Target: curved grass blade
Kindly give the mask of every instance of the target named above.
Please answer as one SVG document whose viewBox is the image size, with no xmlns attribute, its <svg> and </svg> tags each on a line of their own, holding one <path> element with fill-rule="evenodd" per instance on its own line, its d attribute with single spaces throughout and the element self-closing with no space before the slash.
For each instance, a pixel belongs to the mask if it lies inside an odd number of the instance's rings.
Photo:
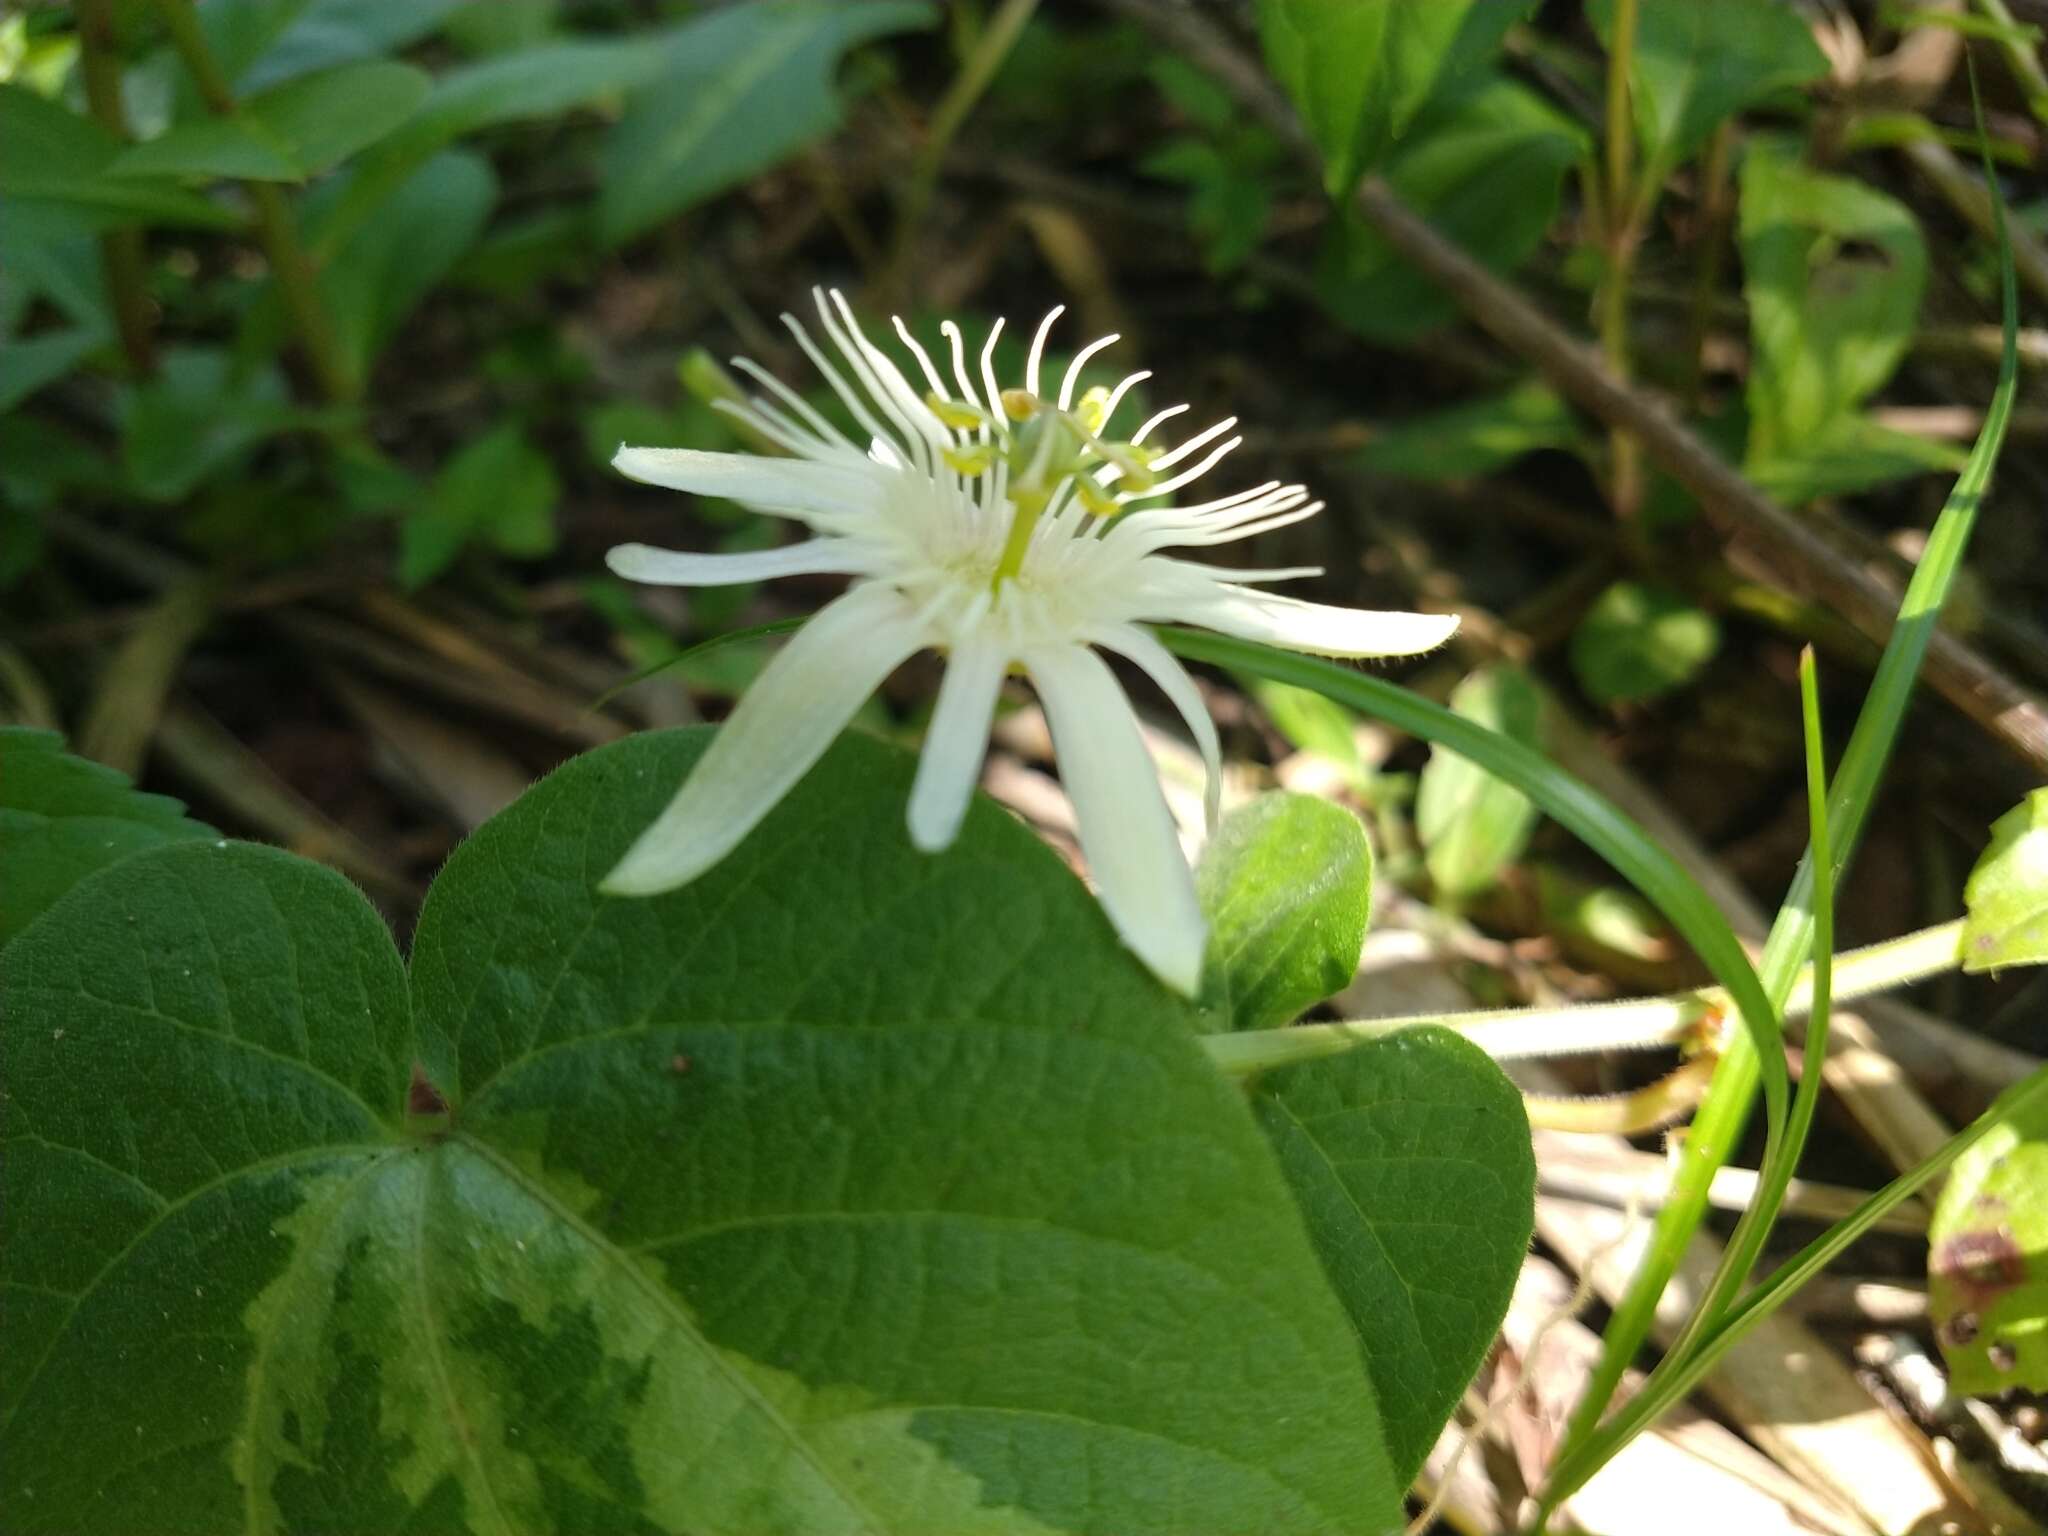
<svg viewBox="0 0 2048 1536">
<path fill-rule="evenodd" d="M 736 643 L 793 632 L 809 620 L 808 614 L 722 633 L 685 648 L 638 671 L 607 689 L 587 706 L 587 712 L 597 711 L 631 688 L 685 661 Z"/>
<path fill-rule="evenodd" d="M 1752 1058 L 1777 1062 L 1777 1072 L 1763 1079 L 1772 1143 L 1783 1125 L 1789 1088 L 1783 1061 L 1779 1015 L 1766 996 L 1739 940 L 1705 892 L 1665 850 L 1607 800 L 1530 748 L 1388 682 L 1324 661 L 1210 633 L 1164 628 L 1158 632 L 1169 648 L 1184 657 L 1318 692 L 1337 703 L 1457 752 L 1514 787 L 1602 856 L 1662 912 L 1731 995 L 1748 1033 L 1758 1038 Z"/>
<path fill-rule="evenodd" d="M 1928 538 L 1829 794 L 1828 823 L 1834 834 L 1830 875 L 1839 876 L 1853 852 L 1912 694 L 1921 662 L 1957 573 L 2007 431 L 2017 387 L 2017 291 L 2004 205 L 1987 154 L 1983 157 L 1993 203 L 2001 268 L 2002 348 L 1999 376 L 1977 441 Z M 1647 1337 L 1654 1310 L 1679 1258 L 1705 1216 L 1712 1178 L 1731 1154 L 1750 1112 L 1763 1066 L 1747 1033 L 1730 1041 L 1686 1142 L 1680 1168 L 1640 1269 L 1609 1322 L 1602 1359 L 1574 1416 L 1545 1496 L 1546 1514 L 1584 1482 L 1622 1442 L 1594 1430 L 1624 1372 Z M 1809 847 L 1769 936 L 1758 968 L 1772 1004 L 1781 1008 L 1813 944 L 1816 859 Z M 1754 1264 L 1767 1230 L 1756 1226 L 1731 1244 L 1687 1334 L 1711 1329 Z M 1647 1392 L 1633 1398 L 1624 1419 L 1640 1429 Z M 1766 1150 L 1765 1174 L 1778 1178 L 1782 1145 Z M 1980 148 L 1988 143 L 1971 68 Z M 1666 1360 L 1674 1371 L 1685 1362 L 1674 1352 Z"/>
</svg>

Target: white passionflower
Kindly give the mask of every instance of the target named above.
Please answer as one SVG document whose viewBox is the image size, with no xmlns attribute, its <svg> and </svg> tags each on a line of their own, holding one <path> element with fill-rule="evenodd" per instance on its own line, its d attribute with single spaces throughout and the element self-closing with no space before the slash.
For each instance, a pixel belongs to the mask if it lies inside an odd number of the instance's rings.
<svg viewBox="0 0 2048 1536">
<path fill-rule="evenodd" d="M 1451 635 L 1454 617 L 1348 610 L 1260 592 L 1248 584 L 1318 574 L 1314 568 L 1246 572 L 1190 562 L 1164 551 L 1223 544 L 1306 519 L 1321 508 L 1302 487 L 1271 482 L 1192 506 L 1166 504 L 1237 446 L 1232 418 L 1159 451 L 1148 439 L 1185 405 L 1159 411 L 1121 441 L 1106 435 L 1121 403 L 1147 372 L 1074 398 L 1084 364 L 1117 336 L 1083 347 L 1052 398 L 1041 394 L 1039 369 L 1056 308 L 1035 332 L 1021 389 L 1000 389 L 992 367 L 998 322 L 971 376 L 960 329 L 949 321 L 950 384 L 899 318 L 894 326 L 924 382 L 920 389 L 863 332 L 840 294 L 815 296 L 829 355 L 793 316 L 783 318 L 867 439 L 853 442 L 787 386 L 744 358 L 734 362 L 772 395 L 725 409 L 789 457 L 622 446 L 614 466 L 638 481 L 725 499 L 805 525 L 813 537 L 760 553 L 694 555 L 630 543 L 609 552 L 610 568 L 631 581 L 701 587 L 803 573 L 843 573 L 857 579 L 790 639 L 740 701 L 673 800 L 602 884 L 610 894 L 651 895 L 689 882 L 727 854 L 810 768 L 876 687 L 913 652 L 932 647 L 949 657 L 907 808 L 914 845 L 936 851 L 953 841 L 978 779 L 1003 677 L 1018 668 L 1042 700 L 1085 853 L 1107 912 L 1123 940 L 1165 983 L 1190 996 L 1200 981 L 1205 931 L 1192 880 L 1132 708 L 1099 650 L 1120 655 L 1150 677 L 1183 716 L 1207 763 L 1212 820 L 1221 772 L 1216 732 L 1192 679 L 1144 625 L 1183 622 L 1322 655 L 1367 658 L 1427 651 Z"/>
</svg>

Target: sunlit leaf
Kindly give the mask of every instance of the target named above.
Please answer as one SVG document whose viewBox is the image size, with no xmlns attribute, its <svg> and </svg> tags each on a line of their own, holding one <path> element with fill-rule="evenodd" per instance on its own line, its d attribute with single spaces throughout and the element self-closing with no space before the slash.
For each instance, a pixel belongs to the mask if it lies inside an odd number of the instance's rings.
<svg viewBox="0 0 2048 1536">
<path fill-rule="evenodd" d="M 1425 849 L 1425 865 L 1439 894 L 1463 898 L 1486 890 L 1523 853 L 1538 819 L 1537 809 L 1520 791 L 1469 759 L 1438 745 L 1420 775 L 1416 804 L 1416 832 Z M 1542 695 L 1530 677 L 1515 666 L 1504 664 L 1480 669 L 1461 681 L 1449 700 L 1455 713 L 1521 743 L 1538 745 L 1541 733 Z"/>
<path fill-rule="evenodd" d="M 1794 147 L 1782 140 L 1759 136 L 1745 150 L 1740 180 L 1740 239 L 1754 353 L 1746 392 L 1751 421 L 1750 460 L 1764 463 L 1796 460 L 1809 442 L 1825 442 L 1838 425 L 1890 379 L 1910 342 L 1927 276 L 1926 244 L 1910 209 L 1862 180 L 1819 173 L 1802 164 Z"/>
<path fill-rule="evenodd" d="M 1370 912 L 1373 860 L 1363 829 L 1352 812 L 1309 795 L 1275 792 L 1255 799 L 1224 818 L 1197 868 L 1197 889 L 1210 929 L 1203 1000 L 1223 1012 L 1233 1029 L 1258 1029 L 1283 1025 L 1348 984 L 1356 971 Z"/>
<path fill-rule="evenodd" d="M 2006 966 L 2048 963 L 2048 789 L 2036 790 L 1992 825 L 1990 842 L 1973 869 L 1965 888 L 1966 919 L 1963 949 L 1964 969 L 1989 972 Z"/>
<path fill-rule="evenodd" d="M 2048 1391 L 2048 1104 L 2038 1104 L 2000 1124 L 1964 1153 L 1951 1170 L 1930 1225 L 1929 1273 L 1930 1310 L 1956 1392 L 1993 1395 L 2014 1389 Z"/>
<path fill-rule="evenodd" d="M 1400 1033 L 1339 1056 L 1278 1069 L 1259 1078 L 1252 1101 L 1301 1206 L 1327 1273 L 1353 1322 L 1378 1393 L 1396 1478 L 1410 1481 L 1483 1360 L 1505 1312 L 1532 1230 L 1535 1168 L 1521 1096 L 1483 1051 L 1450 1031 L 1432 1029 Z"/>
<path fill-rule="evenodd" d="M 1631 100 L 1644 161 L 1641 175 L 1656 181 L 1694 155 L 1723 121 L 1786 90 L 1826 75 L 1828 66 L 1805 17 L 1785 0 L 1652 0 L 1636 7 L 1636 31 L 1629 75 Z M 1611 45 L 1615 0 L 1590 0 L 1587 9 L 1604 46 Z"/>
<path fill-rule="evenodd" d="M 1267 65 L 1294 101 L 1324 157 L 1327 190 L 1343 201 L 1363 174 L 1379 164 L 1431 99 L 1492 60 L 1509 28 L 1533 7 L 1518 0 L 1432 0 L 1426 5 L 1404 0 L 1260 0 L 1258 11 Z"/>
<path fill-rule="evenodd" d="M 1206 1062 L 1182 1005 L 1122 949 L 1096 903 L 1031 833 L 983 801 L 946 855 L 916 853 L 901 824 L 913 763 L 872 741 L 847 740 L 717 869 L 672 894 L 604 899 L 593 885 L 668 798 L 710 733 L 644 735 L 577 759 L 486 826 L 449 861 L 421 914 L 410 983 L 376 914 L 337 876 L 278 851 L 209 843 L 146 852 L 79 885 L 0 958 L 10 1113 L 0 1228 L 10 1370 L 0 1374 L 0 1494 L 21 1533 L 561 1530 L 726 1533 L 1348 1532 L 1397 1526 L 1401 1510 L 1356 1342 L 1243 1097 Z"/>
</svg>

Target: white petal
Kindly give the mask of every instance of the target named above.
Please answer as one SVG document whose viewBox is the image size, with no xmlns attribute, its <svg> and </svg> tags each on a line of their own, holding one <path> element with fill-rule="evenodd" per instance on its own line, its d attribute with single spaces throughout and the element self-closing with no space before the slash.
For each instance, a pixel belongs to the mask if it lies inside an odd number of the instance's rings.
<svg viewBox="0 0 2048 1536">
<path fill-rule="evenodd" d="M 1089 636 L 1097 643 L 1121 655 L 1143 670 L 1175 706 L 1195 741 L 1205 764 L 1205 818 L 1208 831 L 1213 833 L 1219 820 L 1222 771 L 1220 744 L 1216 728 L 1198 688 L 1184 667 L 1147 630 L 1127 624 L 1107 627 Z"/>
<path fill-rule="evenodd" d="M 990 640 L 974 640 L 954 648 L 939 691 L 908 804 L 908 823 L 912 843 L 922 851 L 935 852 L 950 845 L 957 833 L 979 778 L 1008 655 Z"/>
<path fill-rule="evenodd" d="M 686 449 L 620 447 L 612 462 L 616 470 L 637 481 L 707 496 L 726 498 L 770 514 L 796 517 L 857 515 L 872 511 L 883 493 L 880 484 L 866 471 L 835 464 L 823 464 L 748 454 L 710 452 Z"/>
<path fill-rule="evenodd" d="M 744 838 L 819 758 L 882 679 L 928 639 L 895 589 L 863 582 L 820 611 L 762 672 L 720 729 L 673 800 L 600 885 L 611 895 L 651 895 L 683 885 L 714 865 Z"/>
<path fill-rule="evenodd" d="M 692 587 L 725 585 L 799 574 L 838 573 L 858 574 L 867 572 L 872 561 L 854 541 L 834 538 L 808 540 L 767 550 L 719 554 L 705 554 L 671 551 L 636 543 L 617 546 L 607 552 L 606 561 L 613 572 L 626 579 L 643 583 Z"/>
<path fill-rule="evenodd" d="M 1188 590 L 1170 616 L 1244 638 L 1329 657 L 1360 658 L 1406 655 L 1429 651 L 1444 643 L 1458 628 L 1459 619 L 1453 615 L 1357 610 L 1309 602 L 1213 580 L 1202 583 L 1206 590 Z"/>
<path fill-rule="evenodd" d="M 1189 870 L 1133 712 L 1106 664 L 1090 650 L 1077 646 L 1035 648 L 1022 658 L 1046 709 L 1063 783 L 1076 811 L 1080 838 L 1107 914 L 1122 939 L 1163 982 L 1191 997 L 1199 988 L 1206 932 Z"/>
</svg>

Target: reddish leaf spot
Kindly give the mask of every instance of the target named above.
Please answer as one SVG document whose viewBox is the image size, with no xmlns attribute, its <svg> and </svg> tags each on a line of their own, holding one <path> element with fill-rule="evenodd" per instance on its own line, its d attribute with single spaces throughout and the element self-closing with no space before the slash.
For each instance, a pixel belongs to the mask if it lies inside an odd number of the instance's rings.
<svg viewBox="0 0 2048 1536">
<path fill-rule="evenodd" d="M 2025 1278 L 2025 1257 L 2009 1229 L 2000 1227 L 1991 1231 L 1959 1233 L 1938 1245 L 1933 1254 L 1933 1272 L 1955 1285 L 1967 1303 L 1978 1308 L 2001 1293 L 2021 1283 Z"/>
<path fill-rule="evenodd" d="M 414 1062 L 407 1098 L 407 1113 L 413 1116 L 431 1116 L 449 1113 L 449 1105 L 439 1090 L 427 1077 L 421 1064 Z"/>
</svg>

